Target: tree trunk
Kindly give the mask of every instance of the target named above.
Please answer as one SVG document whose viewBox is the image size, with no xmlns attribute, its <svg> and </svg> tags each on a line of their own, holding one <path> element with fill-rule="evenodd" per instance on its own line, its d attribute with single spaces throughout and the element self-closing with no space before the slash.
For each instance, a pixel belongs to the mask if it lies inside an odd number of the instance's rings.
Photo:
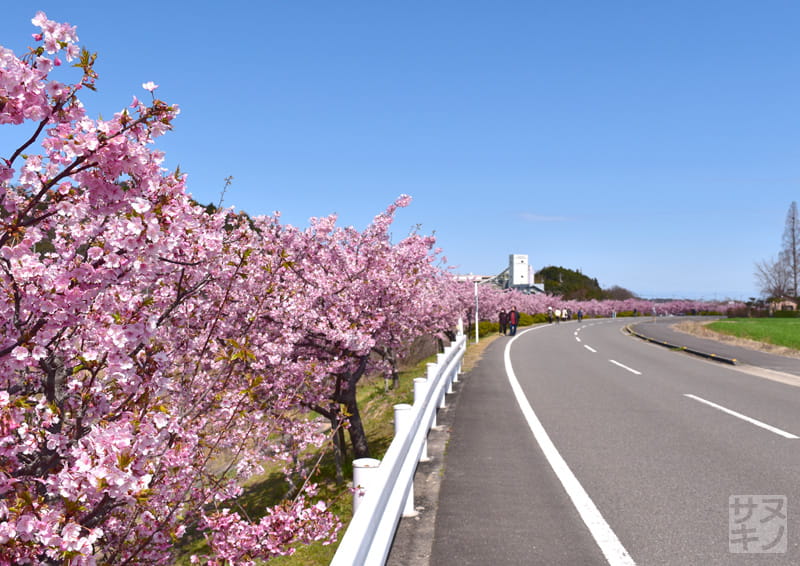
<svg viewBox="0 0 800 566">
<path fill-rule="evenodd" d="M 341 374 L 336 377 L 336 388 L 331 400 L 338 404 L 344 404 L 348 416 L 350 437 L 355 459 L 370 457 L 367 439 L 357 402 L 357 384 L 366 369 L 369 356 L 368 354 L 360 358 L 357 368 L 352 372 Z"/>
<path fill-rule="evenodd" d="M 356 388 L 354 384 L 346 390 L 342 392 L 343 401 L 348 412 L 349 428 L 349 434 L 354 453 L 354 459 L 369 458 L 370 455 L 367 438 L 361 418 L 356 398 Z"/>
<path fill-rule="evenodd" d="M 338 435 L 338 440 L 343 461 L 347 459 L 348 453 L 347 455 L 347 450 L 345 432 L 345 428 L 340 424 L 337 435 Z"/>
<path fill-rule="evenodd" d="M 396 391 L 399 387 L 399 377 L 397 357 L 396 353 L 391 349 L 387 349 L 387 359 L 391 366 L 391 374 L 392 388 Z"/>
</svg>

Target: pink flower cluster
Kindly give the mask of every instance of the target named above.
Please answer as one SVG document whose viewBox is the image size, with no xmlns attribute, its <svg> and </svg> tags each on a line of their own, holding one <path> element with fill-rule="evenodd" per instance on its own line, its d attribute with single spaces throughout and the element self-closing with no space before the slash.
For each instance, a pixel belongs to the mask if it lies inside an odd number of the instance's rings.
<svg viewBox="0 0 800 566">
<path fill-rule="evenodd" d="M 11 51 L 0 46 L 0 67 L 3 71 L 0 75 L 0 99 L 3 103 L 0 107 L 0 124 L 19 124 L 26 120 L 40 121 L 46 118 L 53 109 L 50 103 L 51 99 L 62 100 L 68 95 L 69 87 L 48 78 L 50 71 L 61 64 L 58 54 L 62 52 L 68 62 L 79 56 L 75 28 L 67 24 L 61 24 L 48 20 L 43 12 L 38 12 L 31 22 L 42 30 L 33 37 L 42 44 L 29 53 L 26 61 L 20 60 Z M 8 179 L 8 171 L 0 168 L 0 182 Z"/>
<path fill-rule="evenodd" d="M 255 566 L 257 557 L 263 559 L 282 555 L 293 554 L 298 541 L 305 544 L 321 541 L 325 544 L 331 541 L 327 533 L 336 531 L 341 526 L 338 520 L 333 519 L 322 501 L 307 506 L 303 497 L 284 507 L 273 507 L 268 514 L 257 522 L 243 520 L 239 514 L 226 509 L 211 516 L 203 517 L 209 534 L 206 538 L 214 552 L 214 558 L 193 556 L 191 561 L 195 564 L 203 563 L 209 566 L 224 566 L 229 563 L 244 566 Z"/>
</svg>

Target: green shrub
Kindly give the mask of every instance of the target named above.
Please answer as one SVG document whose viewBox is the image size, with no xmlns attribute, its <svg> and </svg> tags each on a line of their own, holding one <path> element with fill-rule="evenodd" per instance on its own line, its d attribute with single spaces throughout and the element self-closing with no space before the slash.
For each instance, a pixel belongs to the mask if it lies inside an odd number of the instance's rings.
<svg viewBox="0 0 800 566">
<path fill-rule="evenodd" d="M 499 322 L 480 321 L 478 327 L 479 337 L 483 337 L 493 333 L 499 333 Z"/>
<path fill-rule="evenodd" d="M 728 318 L 761 318 L 769 316 L 769 311 L 766 309 L 762 309 L 748 306 L 744 306 L 739 308 L 729 308 L 726 314 Z"/>
<path fill-rule="evenodd" d="M 547 322 L 547 318 L 546 314 L 542 313 L 536 313 L 532 315 L 527 313 L 520 313 L 520 326 L 529 326 L 534 324 Z"/>
<path fill-rule="evenodd" d="M 788 310 L 777 310 L 779 311 L 774 311 L 773 316 L 776 318 L 798 318 L 798 311 Z"/>
</svg>

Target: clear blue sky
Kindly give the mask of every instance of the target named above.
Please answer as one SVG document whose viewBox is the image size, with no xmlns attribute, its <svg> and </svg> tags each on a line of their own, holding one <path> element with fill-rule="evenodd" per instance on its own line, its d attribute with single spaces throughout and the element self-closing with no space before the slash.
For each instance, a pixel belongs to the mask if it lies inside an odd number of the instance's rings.
<svg viewBox="0 0 800 566">
<path fill-rule="evenodd" d="M 602 286 L 621 285 L 644 297 L 745 298 L 757 295 L 753 262 L 778 254 L 788 205 L 800 195 L 800 2 L 792 1 L 558 2 L 418 1 L 402 2 L 202 2 L 42 2 L 5 2 L 0 20 L 0 44 L 19 53 L 32 42 L 30 18 L 41 8 L 51 18 L 77 25 L 80 42 L 99 54 L 99 91 L 85 99 L 92 115 L 110 115 L 143 94 L 141 82 L 159 83 L 158 96 L 183 107 L 174 131 L 159 141 L 171 169 L 178 165 L 189 174 L 189 189 L 199 202 L 217 202 L 226 176 L 235 177 L 224 203 L 256 215 L 280 210 L 286 223 L 305 227 L 309 217 L 338 213 L 342 224 L 363 227 L 402 192 L 414 196 L 413 204 L 398 216 L 394 235 L 401 237 L 415 224 L 435 234 L 449 261 L 461 273 L 495 274 L 505 267 L 509 253 L 527 254 L 536 269 L 555 264 L 596 277 Z M 0 128 L 0 155 L 8 155 L 14 128 Z"/>
</svg>

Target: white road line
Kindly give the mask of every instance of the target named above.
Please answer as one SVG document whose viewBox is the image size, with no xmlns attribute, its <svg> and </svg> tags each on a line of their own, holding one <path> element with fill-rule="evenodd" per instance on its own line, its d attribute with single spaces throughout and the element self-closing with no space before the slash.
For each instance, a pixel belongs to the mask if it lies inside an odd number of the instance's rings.
<svg viewBox="0 0 800 566">
<path fill-rule="evenodd" d="M 643 374 L 639 371 L 629 367 L 614 360 L 609 360 L 609 362 L 618 366 L 628 371 L 637 375 L 641 375 Z"/>
<path fill-rule="evenodd" d="M 507 377 L 522 412 L 535 438 L 546 458 L 568 494 L 573 504 L 601 550 L 610 566 L 636 566 L 634 562 L 598 509 L 558 451 L 532 408 L 515 375 L 510 358 L 510 348 L 514 341 L 525 333 L 535 329 L 529 329 L 517 335 L 508 342 L 504 352 L 504 360 Z"/>
<path fill-rule="evenodd" d="M 596 350 L 590 346 L 586 345 L 584 345 L 585 348 L 590 351 L 594 353 L 597 353 L 597 350 Z"/>
<path fill-rule="evenodd" d="M 692 394 L 683 394 L 687 397 L 690 398 L 733 416 L 774 433 L 789 439 L 797 439 L 800 437 L 787 432 L 742 414 Z"/>
<path fill-rule="evenodd" d="M 577 342 L 581 343 L 581 339 L 580 338 L 576 336 L 575 338 Z"/>
</svg>

